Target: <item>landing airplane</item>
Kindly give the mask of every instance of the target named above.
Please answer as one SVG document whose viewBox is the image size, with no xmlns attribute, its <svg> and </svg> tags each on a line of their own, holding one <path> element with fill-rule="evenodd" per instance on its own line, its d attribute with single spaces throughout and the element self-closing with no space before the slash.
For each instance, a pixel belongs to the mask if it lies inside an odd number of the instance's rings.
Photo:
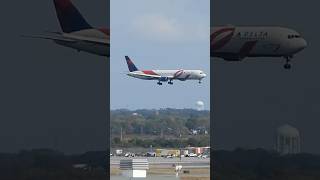
<svg viewBox="0 0 320 180">
<path fill-rule="evenodd" d="M 55 7 L 57 16 L 61 27 L 63 32 L 50 32 L 44 35 L 28 36 L 27 37 L 53 40 L 57 44 L 75 49 L 78 51 L 82 51 L 103 56 L 110 56 L 110 30 L 106 28 L 93 28 L 84 18 L 80 13 L 76 7 L 72 4 L 71 0 L 53 0 Z"/>
<path fill-rule="evenodd" d="M 141 79 L 146 80 L 156 80 L 158 81 L 157 85 L 162 85 L 162 82 L 167 82 L 172 85 L 174 83 L 171 81 L 176 80 L 184 81 L 189 80 L 198 80 L 201 84 L 201 80 L 206 77 L 206 75 L 203 71 L 199 70 L 181 70 L 183 69 L 177 70 L 144 70 L 140 71 L 134 64 L 128 56 L 125 56 L 129 71 L 130 71 L 127 75 L 132 77 Z"/>
<path fill-rule="evenodd" d="M 307 47 L 307 43 L 305 39 L 303 39 L 301 35 L 295 31 L 291 29 L 280 27 L 246 27 L 224 26 L 220 26 L 211 28 L 210 39 L 210 50 L 211 48 L 210 56 L 222 58 L 227 61 L 240 61 L 247 57 L 283 57 L 286 61 L 284 67 L 286 70 L 291 68 L 290 62 L 294 55 L 302 50 Z"/>
</svg>

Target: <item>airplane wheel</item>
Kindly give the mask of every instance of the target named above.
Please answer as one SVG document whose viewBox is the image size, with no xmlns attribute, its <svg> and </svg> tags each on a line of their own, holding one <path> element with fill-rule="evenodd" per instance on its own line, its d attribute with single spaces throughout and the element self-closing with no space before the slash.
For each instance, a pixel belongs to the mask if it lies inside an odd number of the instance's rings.
<svg viewBox="0 0 320 180">
<path fill-rule="evenodd" d="M 156 84 L 161 85 L 163 84 L 159 82 Z"/>
<path fill-rule="evenodd" d="M 291 64 L 285 64 L 284 67 L 286 69 L 291 69 Z"/>
<path fill-rule="evenodd" d="M 288 56 L 284 58 L 286 58 L 286 63 L 284 64 L 284 68 L 287 69 L 291 69 L 291 64 L 290 63 L 292 56 Z"/>
</svg>

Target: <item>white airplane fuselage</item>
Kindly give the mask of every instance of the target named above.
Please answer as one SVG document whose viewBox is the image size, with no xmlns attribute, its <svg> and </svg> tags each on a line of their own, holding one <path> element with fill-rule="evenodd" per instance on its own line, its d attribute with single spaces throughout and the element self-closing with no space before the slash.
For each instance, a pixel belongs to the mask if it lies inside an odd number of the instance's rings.
<svg viewBox="0 0 320 180">
<path fill-rule="evenodd" d="M 167 82 L 168 80 L 168 84 L 173 84 L 172 80 L 178 80 L 182 81 L 191 80 L 198 80 L 201 84 L 201 80 L 206 77 L 206 75 L 203 71 L 199 70 L 185 70 L 181 69 L 177 70 L 139 70 L 132 61 L 129 56 L 125 56 L 129 72 L 127 75 L 132 77 L 141 79 L 146 80 L 156 80 L 158 81 L 157 85 L 162 85 L 162 82 Z"/>
<path fill-rule="evenodd" d="M 182 81 L 189 80 L 197 80 L 201 81 L 207 75 L 200 70 L 145 70 L 143 71 L 137 71 L 129 72 L 128 75 L 129 76 L 145 80 L 157 80 L 160 78 L 156 78 L 148 75 L 161 76 L 160 81 L 180 80 Z"/>
<path fill-rule="evenodd" d="M 211 57 L 217 57 L 222 58 L 225 60 L 234 61 L 238 61 L 243 59 L 247 57 L 282 57 L 289 58 L 298 52 L 304 49 L 307 45 L 306 40 L 302 38 L 300 34 L 295 31 L 291 29 L 279 27 L 242 27 L 224 26 L 219 27 L 213 27 L 211 30 L 210 40 Z"/>
</svg>

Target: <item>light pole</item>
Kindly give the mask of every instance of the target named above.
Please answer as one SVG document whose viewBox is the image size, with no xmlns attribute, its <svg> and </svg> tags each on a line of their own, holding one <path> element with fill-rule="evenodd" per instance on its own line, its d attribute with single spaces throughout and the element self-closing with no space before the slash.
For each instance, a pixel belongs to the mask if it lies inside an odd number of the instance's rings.
<svg viewBox="0 0 320 180">
<path fill-rule="evenodd" d="M 181 129 L 180 131 L 179 137 L 180 145 L 180 163 L 181 165 L 182 155 L 182 138 Z"/>
</svg>

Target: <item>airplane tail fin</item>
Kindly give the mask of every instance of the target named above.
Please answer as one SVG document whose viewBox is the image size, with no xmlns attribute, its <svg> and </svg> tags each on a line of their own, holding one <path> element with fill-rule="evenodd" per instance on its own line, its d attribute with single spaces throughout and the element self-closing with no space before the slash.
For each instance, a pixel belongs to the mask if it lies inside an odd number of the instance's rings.
<svg viewBox="0 0 320 180">
<path fill-rule="evenodd" d="M 137 68 L 128 56 L 125 56 L 129 71 L 131 72 L 135 71 L 139 71 L 138 70 Z"/>
<path fill-rule="evenodd" d="M 85 29 L 90 29 L 92 28 L 84 18 L 78 10 L 72 3 L 71 0 L 54 0 L 54 3 L 57 15 L 58 18 L 63 32 L 68 33 Z"/>
</svg>

